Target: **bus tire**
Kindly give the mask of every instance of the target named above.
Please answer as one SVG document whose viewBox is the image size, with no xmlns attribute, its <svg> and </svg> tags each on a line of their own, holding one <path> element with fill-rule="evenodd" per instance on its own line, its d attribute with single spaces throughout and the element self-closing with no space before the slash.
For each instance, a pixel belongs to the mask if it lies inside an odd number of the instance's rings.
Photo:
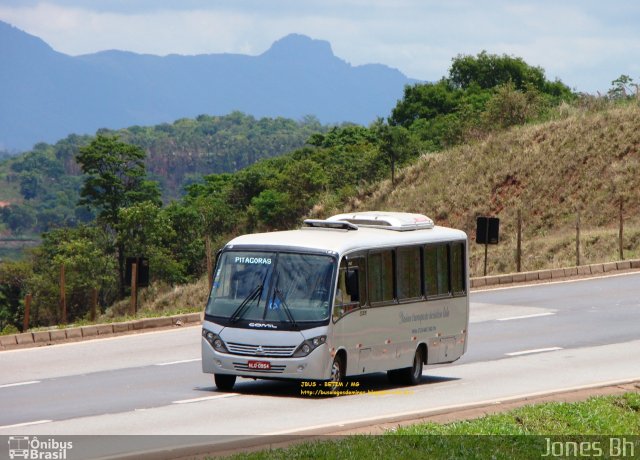
<svg viewBox="0 0 640 460">
<path fill-rule="evenodd" d="M 423 355 L 422 348 L 418 347 L 415 353 L 413 363 L 411 367 L 400 369 L 400 377 L 403 382 L 408 385 L 415 385 L 421 382 L 423 368 L 423 364 L 424 360 Z"/>
<path fill-rule="evenodd" d="M 331 368 L 330 387 L 332 393 L 337 393 L 341 388 L 345 380 L 345 367 L 344 360 L 341 353 L 335 355 Z"/>
<path fill-rule="evenodd" d="M 215 383 L 218 389 L 219 390 L 224 392 L 231 391 L 236 381 L 236 375 L 218 374 L 214 374 Z"/>
</svg>

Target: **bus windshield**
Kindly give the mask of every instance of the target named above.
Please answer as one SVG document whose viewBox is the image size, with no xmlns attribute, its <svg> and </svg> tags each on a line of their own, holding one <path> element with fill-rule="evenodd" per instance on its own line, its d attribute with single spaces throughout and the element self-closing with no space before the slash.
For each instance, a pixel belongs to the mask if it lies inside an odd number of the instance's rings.
<svg viewBox="0 0 640 460">
<path fill-rule="evenodd" d="M 316 322 L 328 320 L 330 312 L 330 295 L 336 259 L 326 255 L 276 252 L 261 252 L 227 251 L 222 254 L 215 275 L 210 297 L 205 314 L 228 320 L 229 325 L 240 324 L 246 321 L 254 321 L 274 323 L 289 323 L 293 328 L 304 322 Z"/>
</svg>

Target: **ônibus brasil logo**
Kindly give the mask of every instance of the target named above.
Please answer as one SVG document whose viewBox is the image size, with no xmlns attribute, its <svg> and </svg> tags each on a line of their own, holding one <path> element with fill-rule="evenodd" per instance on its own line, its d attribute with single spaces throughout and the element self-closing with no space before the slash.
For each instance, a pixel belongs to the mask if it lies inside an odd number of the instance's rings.
<svg viewBox="0 0 640 460">
<path fill-rule="evenodd" d="M 66 441 L 62 442 L 54 439 L 39 440 L 38 437 L 20 436 L 10 436 L 8 440 L 9 448 L 9 456 L 12 460 L 17 458 L 39 460 L 67 460 L 67 451 L 72 449 L 73 445 L 71 441 Z"/>
</svg>

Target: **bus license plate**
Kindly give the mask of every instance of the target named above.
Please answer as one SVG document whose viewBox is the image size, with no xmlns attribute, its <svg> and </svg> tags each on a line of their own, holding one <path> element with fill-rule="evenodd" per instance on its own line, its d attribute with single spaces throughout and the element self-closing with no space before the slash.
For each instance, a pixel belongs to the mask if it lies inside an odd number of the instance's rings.
<svg viewBox="0 0 640 460">
<path fill-rule="evenodd" d="M 270 370 L 271 368 L 271 364 L 270 362 L 262 361 L 248 361 L 248 368 L 251 369 L 266 370 Z"/>
</svg>

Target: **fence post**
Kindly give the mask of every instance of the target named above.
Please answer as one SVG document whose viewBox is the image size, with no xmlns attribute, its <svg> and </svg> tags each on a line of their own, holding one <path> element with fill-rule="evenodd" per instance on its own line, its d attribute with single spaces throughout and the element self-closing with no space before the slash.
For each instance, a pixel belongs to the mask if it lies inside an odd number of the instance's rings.
<svg viewBox="0 0 640 460">
<path fill-rule="evenodd" d="M 521 273 L 521 263 L 522 249 L 521 245 L 522 241 L 522 220 L 521 211 L 522 210 L 518 209 L 517 214 L 517 237 L 516 260 L 516 271 Z"/>
<path fill-rule="evenodd" d="M 95 321 L 96 317 L 98 298 L 98 289 L 94 287 L 92 290 L 92 299 L 90 315 L 90 319 L 91 321 Z"/>
<path fill-rule="evenodd" d="M 576 266 L 580 266 L 581 264 L 580 249 L 580 211 L 577 212 L 576 231 Z"/>
<path fill-rule="evenodd" d="M 31 305 L 32 295 L 31 293 L 28 293 L 25 297 L 24 303 L 25 307 L 23 322 L 23 332 L 25 332 L 29 329 L 30 317 L 30 309 Z"/>
<path fill-rule="evenodd" d="M 131 270 L 131 306 L 130 310 L 132 315 L 135 316 L 137 313 L 137 262 L 133 262 Z"/>
<path fill-rule="evenodd" d="M 620 198 L 619 207 L 619 256 L 620 260 L 624 260 L 623 245 L 623 202 L 622 198 Z"/>
<path fill-rule="evenodd" d="M 62 324 L 67 324 L 67 315 L 65 287 L 65 268 L 64 264 L 61 264 L 60 269 L 60 299 L 61 321 Z"/>
</svg>

